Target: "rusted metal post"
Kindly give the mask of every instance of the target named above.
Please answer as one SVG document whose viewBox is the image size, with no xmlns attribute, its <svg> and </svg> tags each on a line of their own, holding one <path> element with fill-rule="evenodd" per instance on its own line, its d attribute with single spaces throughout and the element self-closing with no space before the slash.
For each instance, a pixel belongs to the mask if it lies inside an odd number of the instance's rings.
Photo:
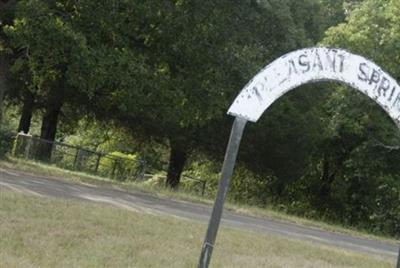
<svg viewBox="0 0 400 268">
<path fill-rule="evenodd" d="M 229 186 L 236 160 L 238 151 L 242 136 L 243 132 L 245 126 L 247 121 L 244 118 L 236 117 L 233 125 L 226 153 L 217 195 L 206 235 L 205 240 L 203 244 L 198 266 L 198 268 L 207 268 L 209 265 L 218 230 L 223 210 L 224 203 Z"/>
</svg>

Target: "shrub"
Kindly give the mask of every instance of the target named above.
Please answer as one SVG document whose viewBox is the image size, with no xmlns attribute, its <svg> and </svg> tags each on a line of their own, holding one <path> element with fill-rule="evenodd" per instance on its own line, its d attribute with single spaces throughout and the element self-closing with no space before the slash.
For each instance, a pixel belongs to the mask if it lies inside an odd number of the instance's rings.
<svg viewBox="0 0 400 268">
<path fill-rule="evenodd" d="M 0 158 L 4 158 L 7 154 L 12 152 L 15 142 L 15 137 L 16 137 L 15 133 L 11 133 L 10 131 L 0 128 Z"/>
<path fill-rule="evenodd" d="M 100 174 L 108 176 L 114 179 L 123 181 L 128 180 L 134 180 L 138 177 L 141 170 L 141 164 L 138 159 L 137 155 L 132 154 L 128 154 L 120 152 L 114 152 L 110 154 L 101 158 L 99 168 L 98 170 Z"/>
</svg>

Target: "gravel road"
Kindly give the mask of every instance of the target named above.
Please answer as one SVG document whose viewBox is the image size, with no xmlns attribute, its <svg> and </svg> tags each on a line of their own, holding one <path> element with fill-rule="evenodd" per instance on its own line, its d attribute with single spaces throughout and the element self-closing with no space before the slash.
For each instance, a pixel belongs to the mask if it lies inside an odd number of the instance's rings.
<svg viewBox="0 0 400 268">
<path fill-rule="evenodd" d="M 211 207 L 206 205 L 192 203 L 156 197 L 151 195 L 139 192 L 129 192 L 112 188 L 109 186 L 97 186 L 69 181 L 65 179 L 57 178 L 47 178 L 24 173 L 23 172 L 0 169 L 0 190 L 6 189 L 41 196 L 92 201 L 105 203 L 131 210 L 145 213 L 167 215 L 196 221 L 207 224 L 211 213 Z M 225 211 L 223 216 L 222 225 L 235 228 L 257 232 L 319 243 L 354 251 L 380 255 L 396 259 L 398 250 L 398 246 L 389 242 L 363 238 L 337 233 L 324 231 L 319 229 L 271 219 L 249 216 L 229 211 Z"/>
</svg>

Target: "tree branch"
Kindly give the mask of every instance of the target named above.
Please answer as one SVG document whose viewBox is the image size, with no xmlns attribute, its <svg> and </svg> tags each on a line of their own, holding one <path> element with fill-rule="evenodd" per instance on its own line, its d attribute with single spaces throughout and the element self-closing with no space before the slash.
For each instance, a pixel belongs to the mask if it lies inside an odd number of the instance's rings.
<svg viewBox="0 0 400 268">
<path fill-rule="evenodd" d="M 375 143 L 374 146 L 376 147 L 380 147 L 390 151 L 400 150 L 400 146 L 387 145 L 381 142 L 374 138 L 373 139 Z"/>
</svg>

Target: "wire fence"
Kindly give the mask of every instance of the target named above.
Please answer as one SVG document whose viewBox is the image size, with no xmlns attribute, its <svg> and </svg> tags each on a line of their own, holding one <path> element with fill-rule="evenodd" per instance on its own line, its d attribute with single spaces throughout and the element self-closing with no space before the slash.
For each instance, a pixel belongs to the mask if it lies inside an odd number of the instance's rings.
<svg viewBox="0 0 400 268">
<path fill-rule="evenodd" d="M 16 138 L 13 150 L 13 156 L 33 160 L 37 160 L 58 166 L 65 169 L 78 171 L 122 181 L 143 179 L 145 174 L 146 164 L 144 161 L 121 157 L 94 151 L 78 146 L 55 141 L 54 142 L 41 139 L 33 136 L 20 133 Z"/>
<path fill-rule="evenodd" d="M 24 158 L 28 160 L 35 160 L 55 165 L 61 168 L 71 170 L 83 172 L 120 181 L 143 181 L 155 176 L 145 172 L 149 170 L 146 161 L 139 159 L 133 159 L 129 157 L 122 157 L 95 151 L 85 148 L 61 142 L 44 140 L 37 137 L 22 133 L 18 133 L 15 139 L 12 151 L 13 156 L 20 158 Z M 192 192 L 196 192 L 204 196 L 206 188 L 206 180 L 201 179 L 190 176 L 182 175 L 182 185 L 184 189 Z M 166 180 L 164 175 L 162 179 Z"/>
</svg>

